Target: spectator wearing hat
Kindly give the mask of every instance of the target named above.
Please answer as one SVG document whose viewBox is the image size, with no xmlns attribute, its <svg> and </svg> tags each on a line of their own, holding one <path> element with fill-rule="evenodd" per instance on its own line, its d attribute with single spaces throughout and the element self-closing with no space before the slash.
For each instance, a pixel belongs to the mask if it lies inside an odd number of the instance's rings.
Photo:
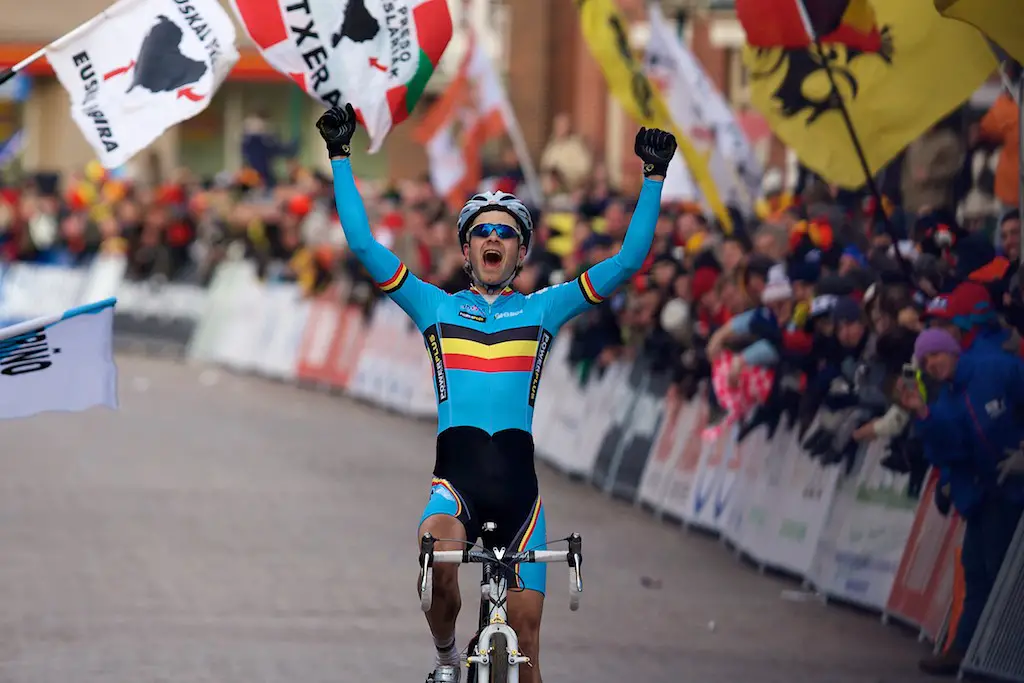
<svg viewBox="0 0 1024 683">
<path fill-rule="evenodd" d="M 997 350 L 983 348 L 964 354 L 961 343 L 945 329 L 933 328 L 924 331 L 915 342 L 915 358 L 926 374 L 941 385 L 933 398 L 930 391 L 927 402 L 915 382 L 902 382 L 900 404 L 914 415 L 916 431 L 923 437 L 925 458 L 942 472 L 944 482 L 948 482 L 951 501 L 966 523 L 962 557 L 966 587 L 963 611 L 952 646 L 944 653 L 920 661 L 921 670 L 934 675 L 956 674 L 971 639 L 1024 509 L 1024 477 L 1019 473 L 1020 451 L 1024 437 L 1024 422 L 1019 418 L 1024 407 L 1024 360 Z"/>
<path fill-rule="evenodd" d="M 965 282 L 957 286 L 951 293 L 936 297 L 929 302 L 924 312 L 924 318 L 929 327 L 943 329 L 949 333 L 960 343 L 962 350 L 967 351 L 976 348 L 992 350 L 1001 350 L 1011 353 L 1021 353 L 1021 337 L 1016 331 L 1002 326 L 992 305 L 986 288 L 975 282 Z"/>
</svg>

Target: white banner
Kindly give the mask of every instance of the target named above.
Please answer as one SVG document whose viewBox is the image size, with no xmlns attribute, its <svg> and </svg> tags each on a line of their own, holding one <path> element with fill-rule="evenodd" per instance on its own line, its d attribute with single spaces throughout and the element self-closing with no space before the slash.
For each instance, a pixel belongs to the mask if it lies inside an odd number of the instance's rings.
<svg viewBox="0 0 1024 683">
<path fill-rule="evenodd" d="M 46 50 L 46 56 L 71 100 L 72 117 L 106 168 L 119 167 L 177 123 L 193 117 L 205 109 L 239 57 L 235 44 L 235 29 L 230 17 L 215 0 L 121 0 L 98 16 L 87 27 L 53 43 Z"/>
<path fill-rule="evenodd" d="M 668 24 L 657 4 L 652 2 L 649 9 L 650 36 L 645 55 L 645 70 L 661 90 L 675 122 L 709 157 L 709 170 L 724 204 L 749 211 L 760 192 L 762 169 L 733 113 L 698 61 Z M 694 198 L 698 193 L 682 159 L 670 166 L 664 190 L 674 197 L 685 200 Z"/>
</svg>

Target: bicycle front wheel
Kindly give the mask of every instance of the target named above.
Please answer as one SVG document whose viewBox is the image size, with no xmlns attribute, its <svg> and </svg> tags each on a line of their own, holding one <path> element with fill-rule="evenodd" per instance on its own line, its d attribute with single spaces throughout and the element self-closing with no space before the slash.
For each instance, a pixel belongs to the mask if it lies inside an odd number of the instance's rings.
<svg viewBox="0 0 1024 683">
<path fill-rule="evenodd" d="M 505 635 L 500 633 L 496 633 L 491 636 L 490 645 L 491 645 L 489 674 L 489 683 L 508 683 L 509 663 L 508 643 Z"/>
</svg>

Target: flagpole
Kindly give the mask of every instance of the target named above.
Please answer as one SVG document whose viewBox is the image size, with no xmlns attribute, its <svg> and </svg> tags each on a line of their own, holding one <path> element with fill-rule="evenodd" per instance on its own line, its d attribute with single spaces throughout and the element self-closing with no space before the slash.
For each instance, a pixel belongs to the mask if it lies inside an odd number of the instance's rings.
<svg viewBox="0 0 1024 683">
<path fill-rule="evenodd" d="M 478 28 L 479 22 L 478 18 L 471 8 L 471 0 L 462 0 L 462 23 L 464 27 L 473 37 L 472 44 L 480 45 L 484 57 L 488 62 L 492 73 L 496 75 L 502 88 L 502 94 L 501 103 L 502 115 L 507 127 L 507 132 L 523 172 L 529 198 L 537 207 L 541 207 L 544 198 L 542 193 L 538 175 L 531 158 L 528 146 L 505 90 L 505 85 L 502 80 L 500 71 L 495 66 L 479 38 L 485 33 Z"/>
<path fill-rule="evenodd" d="M 509 137 L 523 172 L 529 198 L 537 207 L 541 207 L 544 199 L 538 174 L 531 157 L 529 149 L 515 113 L 502 82 L 502 91 L 501 106 Z M 484 57 L 490 64 L 492 72 L 501 80 L 501 73 L 495 66 L 480 39 L 482 32 L 477 29 L 476 22 L 470 19 L 470 29 L 476 36 L 476 42 Z"/>
<path fill-rule="evenodd" d="M 894 244 L 895 257 L 909 282 L 914 283 L 912 268 L 898 247 L 898 237 L 883 207 L 882 195 L 871 172 L 865 153 L 855 130 L 852 119 L 838 88 L 831 63 L 824 50 L 821 38 L 813 26 L 803 0 L 794 0 L 806 32 L 821 57 L 831 90 L 831 95 L 836 101 L 866 179 L 866 185 L 875 202 L 874 212 L 875 218 L 881 220 Z"/>
<path fill-rule="evenodd" d="M 1020 159 L 1020 153 L 1024 151 L 1024 116 L 1021 116 L 1021 109 L 1024 108 L 1024 70 L 1019 63 L 1017 73 L 1018 81 L 1017 85 L 1018 95 L 1017 99 L 1018 113 L 1018 129 L 1019 141 L 1018 154 Z M 1024 216 L 1024 171 L 1018 161 L 1018 210 L 1019 216 Z M 1020 249 L 1019 263 L 1024 267 L 1024 249 Z M 1022 221 L 1020 229 L 1022 244 L 1024 244 L 1024 221 Z"/>
<path fill-rule="evenodd" d="M 510 102 L 503 100 L 502 107 L 505 111 L 509 137 L 521 165 L 530 199 L 537 207 L 541 207 L 544 199 L 537 170 L 534 166 L 526 141 Z"/>
<path fill-rule="evenodd" d="M 6 69 L 0 73 L 0 85 L 2 85 L 16 76 L 21 71 L 45 55 L 46 47 L 40 49 L 11 67 Z"/>
</svg>

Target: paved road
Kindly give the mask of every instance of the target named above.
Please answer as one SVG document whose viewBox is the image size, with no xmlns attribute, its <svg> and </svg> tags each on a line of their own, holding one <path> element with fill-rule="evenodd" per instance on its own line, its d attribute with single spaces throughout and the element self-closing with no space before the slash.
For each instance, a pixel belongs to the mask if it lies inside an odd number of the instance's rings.
<svg viewBox="0 0 1024 683">
<path fill-rule="evenodd" d="M 164 361 L 120 357 L 122 411 L 48 416 L 4 424 L 0 471 L 0 680 L 6 683 L 220 683 L 421 682 L 433 654 L 415 594 L 415 525 L 426 495 L 432 461 L 432 428 L 325 395 Z M 568 612 L 565 576 L 552 567 L 542 658 L 546 681 L 678 683 L 912 682 L 921 647 L 911 637 L 880 625 L 877 618 L 816 604 L 784 602 L 779 592 L 793 586 L 758 574 L 736 562 L 712 540 L 665 526 L 627 505 L 611 503 L 591 489 L 543 470 L 542 482 L 551 534 L 579 530 L 585 539 L 587 592 L 580 612 Z M 464 609 L 459 640 L 469 637 L 475 609 Z M 474 583 L 465 576 L 465 604 L 473 605 Z M 644 576 L 662 581 L 660 590 L 641 586 Z"/>
</svg>

